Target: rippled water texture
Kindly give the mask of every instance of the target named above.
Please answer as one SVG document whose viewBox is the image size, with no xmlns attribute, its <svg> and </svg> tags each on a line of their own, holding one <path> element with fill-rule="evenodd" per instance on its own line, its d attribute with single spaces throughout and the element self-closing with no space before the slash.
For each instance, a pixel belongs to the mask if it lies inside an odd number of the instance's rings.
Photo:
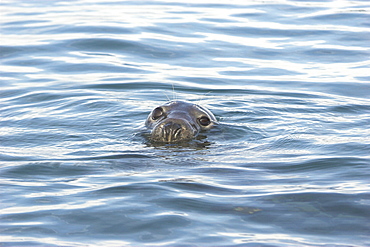
<svg viewBox="0 0 370 247">
<path fill-rule="evenodd" d="M 0 44 L 1 67 L 0 96 L 0 241 L 2 246 L 254 246 L 370 246 L 370 96 L 370 1 L 258 1 L 165 1 L 104 1 L 100 0 L 52 1 L 16 1 L 2 0 L 0 12 L 1 39 Z M 143 134 L 144 121 L 153 108 L 172 99 L 187 100 L 209 107 L 221 124 L 208 133 L 201 142 L 187 145 L 152 145 Z"/>
</svg>

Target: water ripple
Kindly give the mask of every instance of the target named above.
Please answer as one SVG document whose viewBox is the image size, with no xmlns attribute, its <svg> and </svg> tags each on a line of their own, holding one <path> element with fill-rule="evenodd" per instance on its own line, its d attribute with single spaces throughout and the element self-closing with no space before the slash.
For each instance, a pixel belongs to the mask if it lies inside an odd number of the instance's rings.
<svg viewBox="0 0 370 247">
<path fill-rule="evenodd" d="M 22 2 L 7 0 L 1 2 L 1 67 L 0 113 L 1 235 L 3 245 L 98 246 L 174 246 L 185 245 L 240 246 L 244 245 L 303 246 L 367 246 L 370 242 L 368 235 L 370 198 L 368 185 L 370 153 L 369 48 L 369 6 L 363 1 L 219 1 L 107 1 L 95 0 Z M 204 134 L 204 142 L 186 145 L 152 145 L 145 137 L 143 122 L 153 108 L 171 99 L 188 100 L 208 107 L 220 122 L 218 128 Z"/>
</svg>

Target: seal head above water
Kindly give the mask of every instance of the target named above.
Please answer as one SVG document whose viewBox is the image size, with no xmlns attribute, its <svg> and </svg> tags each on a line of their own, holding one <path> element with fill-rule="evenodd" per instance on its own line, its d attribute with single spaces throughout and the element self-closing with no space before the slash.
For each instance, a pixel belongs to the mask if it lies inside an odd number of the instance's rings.
<svg viewBox="0 0 370 247">
<path fill-rule="evenodd" d="M 217 124 L 217 121 L 213 114 L 207 109 L 199 105 L 183 101 L 171 101 L 163 105 L 156 107 L 149 115 L 145 124 L 151 131 L 151 135 L 150 137 L 151 141 L 165 143 L 176 143 L 190 140 L 197 136 L 200 132 L 208 130 Z"/>
</svg>

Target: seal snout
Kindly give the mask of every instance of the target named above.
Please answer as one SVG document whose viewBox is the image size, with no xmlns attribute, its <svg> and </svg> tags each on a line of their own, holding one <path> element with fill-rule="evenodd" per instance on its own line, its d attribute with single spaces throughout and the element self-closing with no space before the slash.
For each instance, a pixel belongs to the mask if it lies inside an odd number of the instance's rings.
<svg viewBox="0 0 370 247">
<path fill-rule="evenodd" d="M 152 131 L 152 139 L 156 141 L 163 142 L 171 143 L 178 142 L 190 139 L 194 137 L 197 133 L 197 132 L 186 120 L 182 119 L 166 119 L 166 120 L 157 125 Z"/>
<path fill-rule="evenodd" d="M 181 139 L 182 127 L 180 124 L 172 122 L 169 122 L 164 125 L 163 130 L 164 133 L 163 136 L 166 141 L 171 142 L 176 141 Z"/>
</svg>

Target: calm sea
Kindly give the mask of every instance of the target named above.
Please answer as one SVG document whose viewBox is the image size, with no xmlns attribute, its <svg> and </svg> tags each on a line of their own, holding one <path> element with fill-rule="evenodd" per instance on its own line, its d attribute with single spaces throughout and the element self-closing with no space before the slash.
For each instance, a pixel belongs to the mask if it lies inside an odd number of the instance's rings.
<svg viewBox="0 0 370 247">
<path fill-rule="evenodd" d="M 0 246 L 370 246 L 370 1 L 329 0 L 325 1 L 301 0 L 208 1 L 204 0 L 119 1 L 115 0 L 33 1 L 2 0 L 0 4 L 0 185 Z M 142 133 L 145 119 L 153 108 L 172 99 L 186 100 L 206 106 L 216 115 L 221 125 L 207 134 L 201 145 L 152 145 Z"/>
</svg>

